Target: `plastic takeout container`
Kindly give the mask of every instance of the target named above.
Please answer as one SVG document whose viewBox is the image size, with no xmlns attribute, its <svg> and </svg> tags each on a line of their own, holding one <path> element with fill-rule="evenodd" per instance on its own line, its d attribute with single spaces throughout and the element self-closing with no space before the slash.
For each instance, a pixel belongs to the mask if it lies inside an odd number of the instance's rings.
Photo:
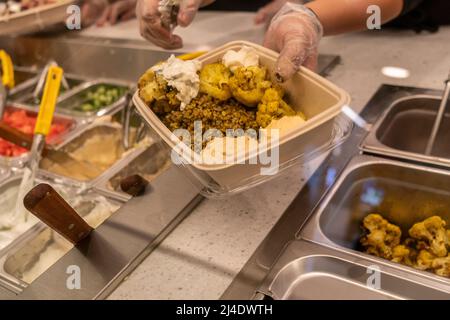
<svg viewBox="0 0 450 320">
<path fill-rule="evenodd" d="M 303 164 L 322 154 L 331 150 L 344 141 L 349 135 L 353 126 L 351 121 L 340 114 L 343 106 L 349 104 L 350 98 L 347 93 L 319 75 L 305 68 L 301 68 L 292 79 L 283 84 L 289 104 L 297 111 L 303 112 L 308 120 L 300 127 L 279 138 L 279 143 L 254 153 L 245 153 L 245 163 L 231 164 L 205 164 L 192 162 L 185 152 L 177 152 L 178 158 L 182 160 L 181 165 L 196 184 L 202 187 L 202 193 L 207 196 L 217 196 L 226 195 L 242 191 L 269 180 L 294 164 Z M 197 58 L 203 65 L 221 61 L 222 56 L 229 50 L 238 50 L 243 46 L 253 47 L 258 52 L 261 65 L 266 66 L 273 76 L 277 57 L 277 53 L 261 46 L 243 41 L 234 41 L 217 48 Z M 144 102 L 136 91 L 132 100 L 141 115 L 169 147 L 176 153 L 175 147 L 182 145 L 181 141 L 161 122 L 157 116 Z M 274 147 L 278 147 L 279 156 L 277 170 L 272 174 L 262 174 L 261 169 L 268 166 L 257 160 L 261 154 L 270 154 Z"/>
<path fill-rule="evenodd" d="M 0 17 L 0 36 L 7 35 L 12 35 L 28 33 L 39 31 L 55 24 L 64 22 L 67 18 L 67 7 L 78 2 L 75 0 L 59 0 L 54 3 L 43 5 L 16 13 L 7 15 Z"/>
</svg>

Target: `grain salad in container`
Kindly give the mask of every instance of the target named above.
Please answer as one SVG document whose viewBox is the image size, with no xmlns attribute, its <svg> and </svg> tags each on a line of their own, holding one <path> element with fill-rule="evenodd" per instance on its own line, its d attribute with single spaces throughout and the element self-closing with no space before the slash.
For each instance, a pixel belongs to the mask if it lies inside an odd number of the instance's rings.
<svg viewBox="0 0 450 320">
<path fill-rule="evenodd" d="M 171 56 L 168 60 L 152 67 L 141 76 L 133 100 L 140 114 L 172 150 L 170 159 L 182 168 L 206 196 L 222 196 L 242 191 L 271 179 L 292 165 L 305 163 L 320 155 L 333 149 L 347 138 L 352 128 L 352 122 L 339 115 L 342 107 L 350 102 L 349 95 L 322 77 L 303 67 L 292 79 L 282 84 L 275 81 L 274 71 L 278 53 L 255 44 L 242 41 L 231 42 L 188 61 Z"/>
</svg>

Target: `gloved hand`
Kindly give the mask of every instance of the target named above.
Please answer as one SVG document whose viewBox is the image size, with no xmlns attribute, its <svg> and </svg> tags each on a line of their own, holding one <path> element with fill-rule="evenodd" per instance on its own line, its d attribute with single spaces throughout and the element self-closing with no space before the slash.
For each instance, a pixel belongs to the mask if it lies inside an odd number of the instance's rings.
<svg viewBox="0 0 450 320">
<path fill-rule="evenodd" d="M 305 0 L 272 0 L 270 3 L 264 6 L 258 10 L 255 16 L 254 20 L 255 24 L 258 24 L 269 23 L 270 21 L 275 15 L 283 6 L 285 3 L 290 2 L 301 4 L 304 4 Z"/>
<path fill-rule="evenodd" d="M 264 41 L 264 46 L 281 53 L 277 61 L 276 72 L 276 77 L 278 81 L 283 82 L 291 78 L 298 70 L 301 65 L 313 70 L 317 67 L 318 45 L 323 33 L 322 25 L 314 13 L 303 5 L 291 3 L 286 3 L 273 19 L 266 33 Z"/>
<path fill-rule="evenodd" d="M 135 17 L 136 9 L 136 4 L 137 0 L 119 0 L 106 7 L 99 19 L 96 21 L 97 26 L 102 26 L 108 23 L 112 25 L 116 24 L 119 21 L 125 21 Z"/>
<path fill-rule="evenodd" d="M 163 27 L 161 20 L 161 14 L 158 9 L 160 0 L 138 0 L 136 12 L 139 22 L 140 32 L 143 37 L 155 44 L 166 49 L 172 49 L 181 48 L 183 45 L 182 39 L 177 35 L 172 34 L 172 30 Z M 213 2 L 215 0 L 181 0 L 179 12 L 177 18 L 177 24 L 183 27 L 188 26 L 193 20 L 199 8 Z"/>
<path fill-rule="evenodd" d="M 90 26 L 91 25 L 95 23 L 109 5 L 109 4 L 108 0 L 85 0 L 82 5 L 81 10 L 81 22 L 84 27 Z"/>
</svg>

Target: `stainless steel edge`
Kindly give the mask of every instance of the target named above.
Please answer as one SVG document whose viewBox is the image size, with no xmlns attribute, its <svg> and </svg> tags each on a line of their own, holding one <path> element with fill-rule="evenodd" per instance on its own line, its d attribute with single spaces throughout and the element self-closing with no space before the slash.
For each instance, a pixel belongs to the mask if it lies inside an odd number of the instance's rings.
<svg viewBox="0 0 450 320">
<path fill-rule="evenodd" d="M 17 103 L 24 103 L 16 100 L 22 100 L 15 97 L 22 94 L 27 90 L 27 97 L 32 94 L 32 90 L 29 88 L 36 86 L 39 79 L 38 73 L 43 70 L 38 70 L 32 69 L 28 67 L 15 67 L 17 69 L 25 71 L 32 70 L 37 75 L 33 78 L 29 79 L 24 82 L 20 84 L 12 90 L 11 90 L 10 94 L 12 97 L 12 102 L 17 101 Z M 92 79 L 81 76 L 74 74 L 70 74 L 65 73 L 64 76 L 66 79 L 78 81 L 83 82 L 90 81 Z M 61 101 L 61 98 L 66 92 L 58 96 L 57 102 Z M 29 106 L 36 109 L 40 106 L 37 105 L 33 106 Z M 74 88 L 67 90 L 70 91 L 76 87 L 75 85 Z"/>
<path fill-rule="evenodd" d="M 377 264 L 378 270 L 381 276 L 380 282 L 381 288 L 372 288 L 367 286 L 367 281 L 372 274 L 366 270 L 374 266 L 374 262 L 365 259 L 356 254 L 337 251 L 314 243 L 303 240 L 296 240 L 289 243 L 257 292 L 265 293 L 267 296 L 280 299 L 280 293 L 274 293 L 274 289 L 275 282 L 282 272 L 286 272 L 286 268 L 291 264 L 306 259 L 312 259 L 323 260 L 316 265 L 309 265 L 307 270 L 302 270 L 294 267 L 291 271 L 295 270 L 291 276 L 296 276 L 311 272 L 315 272 L 321 274 L 325 273 L 324 264 L 326 259 L 336 259 L 347 264 L 353 271 L 347 270 L 344 280 L 349 286 L 357 288 L 364 288 L 375 296 L 379 295 L 379 298 L 384 298 L 383 296 L 393 299 L 409 299 L 413 298 L 418 299 L 448 299 L 450 295 L 450 286 L 440 288 L 436 288 L 434 282 L 425 280 L 417 275 L 412 275 L 407 272 L 395 269 L 390 266 Z M 347 291 L 331 292 L 335 288 L 331 283 L 329 287 L 323 286 L 319 290 L 326 290 L 325 296 L 335 299 L 342 299 L 355 298 L 355 294 L 351 295 Z M 336 275 L 333 271 L 333 276 L 339 278 L 345 276 L 336 271 Z M 304 292 L 303 295 L 308 296 L 309 292 Z M 365 272 L 357 272 L 357 268 Z M 285 282 L 281 287 L 289 285 Z M 279 284 L 277 289 L 280 289 Z M 430 294 L 434 296 L 427 296 Z"/>
</svg>

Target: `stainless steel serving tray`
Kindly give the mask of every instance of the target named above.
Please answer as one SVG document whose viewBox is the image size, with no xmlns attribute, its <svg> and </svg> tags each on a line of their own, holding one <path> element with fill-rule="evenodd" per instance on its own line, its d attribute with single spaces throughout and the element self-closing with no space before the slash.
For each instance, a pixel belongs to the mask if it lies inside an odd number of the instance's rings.
<svg viewBox="0 0 450 320">
<path fill-rule="evenodd" d="M 450 279 L 438 276 L 430 272 L 422 271 L 357 251 L 361 234 L 360 226 L 363 218 L 370 213 L 378 213 L 385 217 L 391 222 L 400 226 L 402 232 L 406 232 L 415 222 L 420 221 L 432 215 L 438 215 L 450 223 L 450 172 L 443 170 L 365 155 L 354 157 L 350 162 L 317 210 L 297 236 L 297 238 L 308 240 L 342 251 L 358 255 L 361 259 L 373 261 L 376 265 L 385 265 L 411 274 L 420 276 L 421 281 L 432 284 L 432 287 L 444 290 L 450 294 Z"/>
<path fill-rule="evenodd" d="M 49 145 L 53 148 L 58 149 L 60 145 L 62 145 L 66 139 L 75 134 L 76 134 L 79 129 L 81 129 L 81 123 L 75 119 L 71 117 L 57 113 L 55 113 L 53 120 L 53 122 L 69 123 L 69 128 L 66 132 L 49 142 Z M 29 157 L 29 153 L 28 152 L 19 156 L 13 157 L 0 156 L 0 164 L 7 167 L 11 167 L 22 168 L 27 161 Z M 6 110 L 11 109 L 21 110 L 25 110 L 29 114 L 37 116 L 38 112 L 35 108 L 21 104 L 17 103 L 8 103 Z"/>
<path fill-rule="evenodd" d="M 426 155 L 425 150 L 441 100 L 440 96 L 424 95 L 416 95 L 402 98 L 393 102 L 385 112 L 381 115 L 363 141 L 361 147 L 365 152 L 418 162 L 441 166 L 450 168 L 450 147 L 448 143 L 450 139 L 450 112 L 446 113 L 443 119 L 439 133 L 433 149 L 431 155 Z"/>
<path fill-rule="evenodd" d="M 14 70 L 15 86 L 14 88 L 10 90 L 9 94 L 10 96 L 14 96 L 16 92 L 23 90 L 23 89 L 28 87 L 37 81 L 37 71 L 33 69 L 28 67 L 14 66 Z"/>
<path fill-rule="evenodd" d="M 160 143 L 154 143 L 147 148 L 141 148 L 135 153 L 133 157 L 129 157 L 119 165 L 108 171 L 95 185 L 95 189 L 101 193 L 107 195 L 111 195 L 127 201 L 132 197 L 120 190 L 120 181 L 126 177 L 135 174 L 139 174 L 145 178 L 150 182 L 169 167 L 164 168 L 170 159 L 169 151 Z M 154 176 L 150 178 L 145 176 L 146 174 Z"/>
<path fill-rule="evenodd" d="M 95 178 L 90 180 L 80 180 L 54 173 L 44 169 L 39 169 L 40 172 L 45 178 L 55 182 L 85 188 L 90 188 L 97 184 L 109 171 L 113 171 L 119 167 L 121 168 L 128 163 L 144 150 L 147 146 L 137 146 L 137 147 L 126 152 L 121 159 L 119 159 L 110 167 L 101 174 Z M 122 129 L 111 123 L 107 122 L 95 122 L 84 126 L 78 131 L 66 139 L 62 144 L 58 146 L 57 150 L 64 152 L 69 150 L 67 149 L 76 149 L 76 144 L 82 145 L 83 139 L 90 136 L 96 132 L 117 130 L 122 134 Z"/>
<path fill-rule="evenodd" d="M 33 93 L 39 79 L 38 72 L 34 72 L 35 76 L 27 80 L 13 89 L 10 93 L 9 98 L 11 101 L 27 105 L 37 108 L 38 105 L 32 101 Z M 66 74 L 64 76 L 68 83 L 70 87 L 66 92 L 60 92 L 60 94 L 57 101 L 61 101 L 61 97 L 65 94 L 71 90 L 75 89 L 75 88 L 88 80 L 82 77 L 76 75 Z M 22 72 L 32 72 L 27 68 L 21 68 L 17 71 Z"/>
<path fill-rule="evenodd" d="M 0 166 L 0 183 L 7 179 L 10 176 L 11 172 L 7 167 L 4 167 Z"/>
<path fill-rule="evenodd" d="M 449 298 L 449 287 L 437 288 L 433 282 L 405 272 L 394 269 L 386 265 L 377 265 L 378 269 L 374 269 L 374 263 L 357 255 L 337 251 L 326 247 L 302 240 L 298 240 L 290 243 L 283 252 L 258 291 L 259 295 L 276 299 L 295 299 L 310 300 L 314 299 L 329 300 L 360 300 L 413 299 L 441 299 L 445 300 Z M 379 283 L 374 283 L 371 278 L 373 274 L 372 270 L 379 272 Z"/>
<path fill-rule="evenodd" d="M 132 90 L 133 85 L 128 82 L 114 79 L 101 78 L 94 81 L 88 81 L 77 86 L 61 95 L 58 101 L 57 109 L 59 113 L 65 114 L 86 120 L 92 120 L 99 117 L 112 114 L 124 107 L 127 102 L 127 95 L 126 93 L 114 103 L 99 110 L 94 112 L 85 112 L 74 110 L 72 105 L 78 105 L 77 101 L 77 97 L 83 94 L 87 90 L 89 90 L 99 85 L 111 85 L 125 88 L 128 90 Z"/>
<path fill-rule="evenodd" d="M 61 242 L 62 237 L 57 234 L 43 223 L 39 221 L 25 231 L 4 248 L 0 249 L 0 285 L 17 294 L 29 285 L 27 282 L 21 279 L 21 275 L 38 263 L 41 253 L 58 238 Z M 107 197 L 91 190 L 79 190 L 65 186 L 65 190 L 72 195 L 81 194 L 83 199 L 75 209 L 82 217 L 86 212 L 82 211 L 87 208 L 86 204 L 92 203 L 97 197 L 102 196 L 110 203 L 120 206 L 124 203 L 119 199 L 111 196 Z M 0 190 L 10 187 L 19 185 L 22 177 L 22 173 L 15 173 L 9 178 L 1 183 Z M 48 182 L 41 175 L 37 179 L 37 183 Z"/>
</svg>

